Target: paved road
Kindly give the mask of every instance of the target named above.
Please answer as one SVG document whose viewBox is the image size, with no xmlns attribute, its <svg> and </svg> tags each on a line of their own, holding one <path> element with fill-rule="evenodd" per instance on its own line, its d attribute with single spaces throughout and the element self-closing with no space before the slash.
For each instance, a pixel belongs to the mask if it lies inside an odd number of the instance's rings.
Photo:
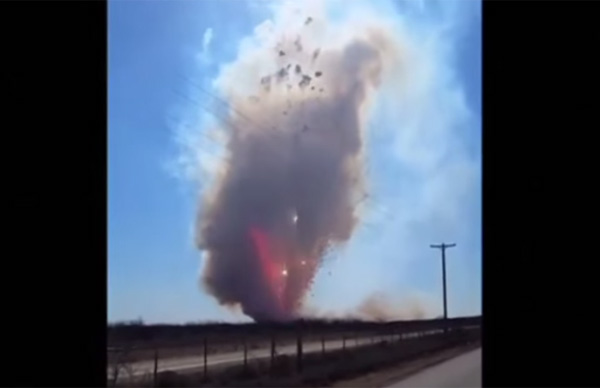
<svg viewBox="0 0 600 388">
<path fill-rule="evenodd" d="M 430 367 L 407 378 L 391 385 L 385 388 L 476 388 L 481 387 L 481 348 L 471 351 L 437 365 Z"/>
<path fill-rule="evenodd" d="M 159 359 L 157 371 L 188 371 L 200 369 L 204 366 L 204 359 L 202 355 L 199 356 L 191 356 L 167 359 Z M 209 355 L 207 361 L 207 367 L 216 366 L 223 366 L 227 364 L 238 364 L 243 362 L 243 352 L 230 353 Z M 131 373 L 122 372 L 131 377 L 136 376 L 141 376 L 152 373 L 154 368 L 154 361 L 152 360 L 134 362 L 129 365 Z M 248 359 L 253 360 L 271 357 L 269 347 L 262 349 L 248 350 Z M 282 346 L 280 345 L 276 347 L 277 355 L 291 355 L 296 353 L 296 344 Z M 320 352 L 322 345 L 320 341 L 317 341 L 303 344 L 303 353 Z M 329 351 L 343 348 L 343 340 L 327 340 L 325 346 L 325 350 Z M 346 339 L 346 348 L 352 348 L 357 346 L 355 339 Z M 372 337 L 360 339 L 359 346 L 371 344 Z M 413 332 L 402 335 L 406 339 L 414 336 Z M 389 337 L 374 337 L 373 340 L 380 340 L 389 339 Z M 108 367 L 107 376 L 111 376 L 111 371 Z"/>
</svg>

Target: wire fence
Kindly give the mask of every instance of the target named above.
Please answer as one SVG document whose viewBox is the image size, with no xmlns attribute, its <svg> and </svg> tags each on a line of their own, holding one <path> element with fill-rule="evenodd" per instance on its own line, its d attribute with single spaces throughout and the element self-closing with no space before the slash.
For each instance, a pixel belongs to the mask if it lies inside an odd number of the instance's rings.
<svg viewBox="0 0 600 388">
<path fill-rule="evenodd" d="M 155 343 L 145 346 L 125 346 L 108 348 L 107 386 L 132 385 L 159 386 L 161 377 L 177 374 L 195 374 L 204 382 L 234 367 L 241 373 L 261 369 L 262 373 L 275 373 L 275 369 L 281 369 L 281 363 L 284 359 L 291 373 L 302 373 L 305 359 L 309 362 L 336 355 L 340 357 L 376 347 L 394 352 L 398 349 L 409 349 L 415 343 L 440 343 L 440 339 L 449 339 L 463 341 L 469 338 L 478 338 L 480 327 L 480 317 L 468 320 L 435 320 L 416 323 L 401 322 L 367 327 L 363 329 L 315 332 L 309 328 L 300 326 L 288 332 L 276 333 L 266 336 L 262 334 L 247 334 L 212 336 L 205 336 L 188 340 L 185 344 L 170 345 Z"/>
</svg>

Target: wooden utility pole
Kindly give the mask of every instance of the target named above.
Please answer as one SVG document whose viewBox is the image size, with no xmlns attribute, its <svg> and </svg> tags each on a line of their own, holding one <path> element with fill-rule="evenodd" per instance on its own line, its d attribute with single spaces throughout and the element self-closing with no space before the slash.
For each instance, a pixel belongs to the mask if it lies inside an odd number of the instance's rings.
<svg viewBox="0 0 600 388">
<path fill-rule="evenodd" d="M 457 245 L 454 243 L 449 244 L 444 243 L 437 245 L 430 245 L 431 248 L 440 249 L 442 253 L 442 266 L 443 288 L 443 307 L 444 327 L 444 331 L 448 330 L 447 329 L 446 324 L 448 318 L 447 313 L 447 301 L 446 278 L 445 252 L 447 248 L 451 248 Z"/>
</svg>

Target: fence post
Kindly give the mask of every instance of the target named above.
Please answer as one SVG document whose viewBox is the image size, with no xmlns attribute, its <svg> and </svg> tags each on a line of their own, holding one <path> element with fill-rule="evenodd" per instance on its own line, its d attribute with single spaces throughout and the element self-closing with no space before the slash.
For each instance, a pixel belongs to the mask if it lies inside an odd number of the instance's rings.
<svg viewBox="0 0 600 388">
<path fill-rule="evenodd" d="M 271 345 L 270 364 L 270 368 L 272 372 L 274 369 L 275 350 L 275 337 L 273 334 L 271 337 Z"/>
<path fill-rule="evenodd" d="M 159 349 L 155 348 L 154 357 L 154 362 L 153 377 L 153 381 L 154 387 L 158 387 L 158 350 Z"/>
<path fill-rule="evenodd" d="M 302 373 L 302 356 L 303 358 L 302 336 L 301 329 L 299 329 L 297 335 L 297 369 L 298 373 Z"/>
<path fill-rule="evenodd" d="M 207 339 L 205 336 L 203 339 L 203 357 L 204 355 L 203 364 L 203 375 L 205 380 L 207 380 L 207 355 L 208 351 L 207 346 Z"/>
<path fill-rule="evenodd" d="M 245 335 L 243 338 L 243 359 L 244 371 L 247 371 L 247 340 Z"/>
</svg>

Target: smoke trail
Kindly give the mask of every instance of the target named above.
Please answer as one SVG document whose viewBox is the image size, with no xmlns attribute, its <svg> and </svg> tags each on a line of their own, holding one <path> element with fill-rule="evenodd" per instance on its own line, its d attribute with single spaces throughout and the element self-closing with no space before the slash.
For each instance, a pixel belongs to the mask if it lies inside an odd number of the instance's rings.
<svg viewBox="0 0 600 388">
<path fill-rule="evenodd" d="M 298 14 L 285 3 L 278 10 L 275 19 L 259 26 L 254 35 L 242 44 L 236 60 L 223 69 L 215 85 L 231 109 L 222 126 L 227 136 L 226 154 L 213 187 L 205 196 L 197 223 L 197 245 L 205 252 L 207 259 L 202 278 L 204 288 L 223 305 L 240 305 L 244 313 L 258 320 L 283 320 L 295 317 L 327 249 L 349 240 L 358 221 L 357 206 L 366 189 L 363 173 L 364 131 L 370 103 L 389 70 L 400 68 L 399 42 L 382 24 L 366 22 L 352 26 L 328 23 L 322 8 L 313 8 L 311 14 Z"/>
</svg>

